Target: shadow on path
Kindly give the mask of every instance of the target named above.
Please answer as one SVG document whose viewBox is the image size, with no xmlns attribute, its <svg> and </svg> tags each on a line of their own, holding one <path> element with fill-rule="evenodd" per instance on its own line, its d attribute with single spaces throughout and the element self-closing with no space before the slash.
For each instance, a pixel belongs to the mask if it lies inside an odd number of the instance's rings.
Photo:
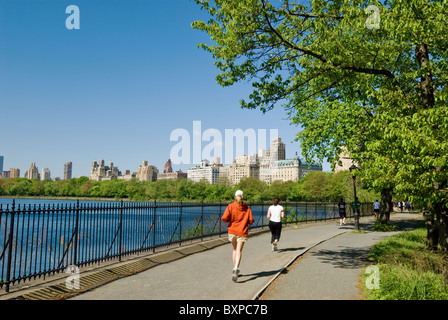
<svg viewBox="0 0 448 320">
<path fill-rule="evenodd" d="M 306 249 L 306 247 L 299 247 L 295 248 L 279 248 L 277 251 L 278 253 L 292 251 L 297 251 Z"/>
<path fill-rule="evenodd" d="M 335 268 L 348 269 L 356 269 L 364 266 L 367 261 L 368 263 L 368 256 L 370 251 L 370 247 L 356 248 L 344 247 L 340 247 L 336 250 L 319 250 L 312 255 L 318 258 L 324 263 L 332 264 Z"/>
<path fill-rule="evenodd" d="M 268 277 L 272 276 L 278 273 L 282 269 L 276 269 L 278 270 L 265 271 L 261 271 L 256 273 L 248 274 L 240 274 L 240 275 L 238 279 L 238 283 L 245 283 L 259 278 Z M 248 278 L 246 280 L 246 277 L 250 277 Z"/>
</svg>

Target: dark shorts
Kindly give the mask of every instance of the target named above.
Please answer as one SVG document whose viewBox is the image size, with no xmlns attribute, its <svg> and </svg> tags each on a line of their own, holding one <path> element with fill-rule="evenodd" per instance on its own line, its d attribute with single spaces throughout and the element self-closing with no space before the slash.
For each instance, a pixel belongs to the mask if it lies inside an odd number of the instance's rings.
<svg viewBox="0 0 448 320">
<path fill-rule="evenodd" d="M 379 209 L 374 209 L 374 212 L 379 212 Z"/>
<path fill-rule="evenodd" d="M 341 211 L 339 212 L 340 218 L 345 218 L 346 216 L 346 212 L 345 211 Z"/>
<path fill-rule="evenodd" d="M 282 227 L 282 222 L 277 222 L 269 221 L 269 226 L 271 233 L 271 243 L 273 243 L 275 239 L 276 240 L 278 241 L 280 238 Z"/>
</svg>

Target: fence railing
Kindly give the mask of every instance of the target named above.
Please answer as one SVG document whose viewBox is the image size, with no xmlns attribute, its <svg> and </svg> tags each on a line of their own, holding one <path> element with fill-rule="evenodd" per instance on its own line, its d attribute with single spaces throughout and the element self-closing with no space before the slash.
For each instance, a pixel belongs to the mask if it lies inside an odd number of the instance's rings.
<svg viewBox="0 0 448 320">
<path fill-rule="evenodd" d="M 144 252 L 155 252 L 156 248 L 171 245 L 215 235 L 221 235 L 227 231 L 227 224 L 221 222 L 221 217 L 228 203 L 166 203 L 150 202 L 142 203 L 130 202 L 88 203 L 41 205 L 16 205 L 14 200 L 11 205 L 0 206 L 0 290 L 4 287 L 7 293 L 12 285 L 61 272 L 69 266 L 84 266 L 113 259 L 121 260 L 123 256 Z M 339 218 L 337 203 L 321 202 L 282 202 L 285 212 L 284 223 L 302 223 Z M 251 228 L 267 227 L 266 213 L 270 204 L 266 203 L 248 203 L 252 210 L 255 221 Z M 371 204 L 362 204 L 360 216 L 373 215 L 373 209 Z M 349 205 L 347 211 L 347 218 L 354 216 Z"/>
</svg>

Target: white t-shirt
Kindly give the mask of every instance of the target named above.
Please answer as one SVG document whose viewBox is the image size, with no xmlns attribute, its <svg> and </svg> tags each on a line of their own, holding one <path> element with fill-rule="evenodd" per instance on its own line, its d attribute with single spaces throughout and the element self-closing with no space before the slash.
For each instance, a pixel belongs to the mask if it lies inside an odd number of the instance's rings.
<svg viewBox="0 0 448 320">
<path fill-rule="evenodd" d="M 271 215 L 270 220 L 274 222 L 281 222 L 281 212 L 284 210 L 282 206 L 280 205 L 271 205 L 269 208 Z"/>
<path fill-rule="evenodd" d="M 374 209 L 380 209 L 380 202 L 377 202 L 377 201 L 373 203 L 374 207 Z"/>
</svg>

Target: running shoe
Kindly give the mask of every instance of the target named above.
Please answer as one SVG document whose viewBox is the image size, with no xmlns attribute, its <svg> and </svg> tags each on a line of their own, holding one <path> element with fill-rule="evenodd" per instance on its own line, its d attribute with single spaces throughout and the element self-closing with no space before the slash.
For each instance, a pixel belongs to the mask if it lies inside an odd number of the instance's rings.
<svg viewBox="0 0 448 320">
<path fill-rule="evenodd" d="M 238 268 L 234 268 L 232 274 L 232 279 L 234 282 L 238 282 L 237 281 L 239 273 L 240 272 Z"/>
</svg>

